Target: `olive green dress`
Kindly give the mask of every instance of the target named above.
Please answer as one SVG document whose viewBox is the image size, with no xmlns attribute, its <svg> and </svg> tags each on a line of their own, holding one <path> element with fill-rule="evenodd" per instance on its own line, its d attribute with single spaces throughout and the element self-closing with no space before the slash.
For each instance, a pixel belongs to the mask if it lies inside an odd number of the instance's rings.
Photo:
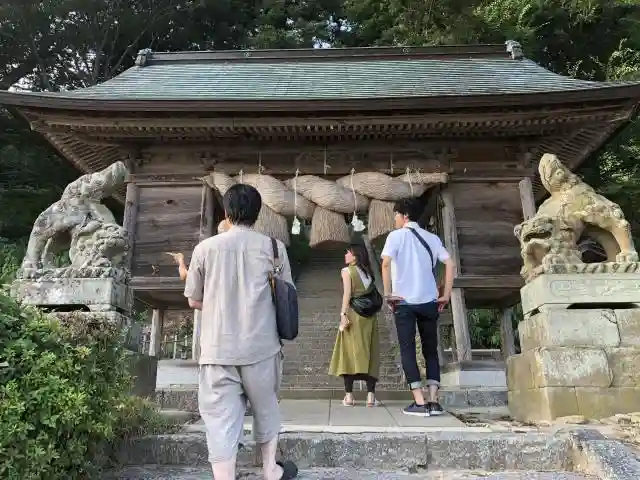
<svg viewBox="0 0 640 480">
<path fill-rule="evenodd" d="M 379 337 L 377 316 L 369 317 L 361 317 L 350 306 L 346 313 L 350 323 L 344 331 L 338 331 L 329 369 L 329 374 L 335 376 L 363 374 L 367 374 L 377 379 L 379 375 Z M 350 275 L 352 296 L 362 295 L 366 290 L 356 266 L 349 266 L 348 270 Z"/>
</svg>

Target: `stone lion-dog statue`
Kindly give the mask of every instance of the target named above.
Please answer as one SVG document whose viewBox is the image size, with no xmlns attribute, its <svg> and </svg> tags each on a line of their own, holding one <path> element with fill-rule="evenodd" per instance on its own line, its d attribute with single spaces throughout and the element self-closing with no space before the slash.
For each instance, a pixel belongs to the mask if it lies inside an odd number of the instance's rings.
<svg viewBox="0 0 640 480">
<path fill-rule="evenodd" d="M 539 172 L 542 184 L 551 196 L 539 207 L 535 216 L 514 227 L 514 234 L 519 239 L 524 265 L 520 272 L 527 283 L 542 274 L 583 273 L 634 272 L 640 269 L 639 258 L 632 239 L 630 225 L 619 206 L 598 193 L 562 164 L 556 155 L 547 153 L 542 156 L 539 165 Z M 590 238 L 602 246 L 607 256 L 607 261 L 598 263 L 584 263 L 578 247 L 579 242 L 585 238 Z"/>
<path fill-rule="evenodd" d="M 123 228 L 119 225 L 110 210 L 101 203 L 125 183 L 128 170 L 123 162 L 118 161 L 101 171 L 81 176 L 65 188 L 60 199 L 43 211 L 37 218 L 32 229 L 18 278 L 33 278 L 45 275 L 47 271 L 63 277 L 68 276 L 86 277 L 101 276 L 106 269 L 123 267 L 127 248 L 127 236 Z M 71 265 L 65 268 L 56 268 L 54 261 L 54 254 L 62 251 L 68 248 Z"/>
</svg>

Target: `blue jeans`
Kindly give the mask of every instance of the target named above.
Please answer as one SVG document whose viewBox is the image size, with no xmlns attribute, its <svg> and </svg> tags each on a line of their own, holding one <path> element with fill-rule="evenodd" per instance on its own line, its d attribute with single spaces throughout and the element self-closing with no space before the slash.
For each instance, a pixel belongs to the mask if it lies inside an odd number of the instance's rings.
<svg viewBox="0 0 640 480">
<path fill-rule="evenodd" d="M 425 359 L 427 377 L 427 385 L 440 385 L 440 368 L 438 356 L 438 320 L 439 314 L 436 301 L 423 304 L 412 304 L 400 303 L 396 305 L 394 313 L 402 365 L 410 389 L 414 390 L 422 387 L 421 377 L 416 358 L 416 325 L 420 337 L 423 355 Z"/>
</svg>

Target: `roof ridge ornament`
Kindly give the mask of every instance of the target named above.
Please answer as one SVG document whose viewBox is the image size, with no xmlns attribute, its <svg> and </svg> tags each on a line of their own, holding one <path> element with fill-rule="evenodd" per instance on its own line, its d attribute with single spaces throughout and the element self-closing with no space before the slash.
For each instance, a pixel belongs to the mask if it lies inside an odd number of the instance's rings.
<svg viewBox="0 0 640 480">
<path fill-rule="evenodd" d="M 153 56 L 153 52 L 151 49 L 147 48 L 146 49 L 142 49 L 138 52 L 137 57 L 135 61 L 135 65 L 139 67 L 144 67 L 148 65 L 150 60 Z"/>
<path fill-rule="evenodd" d="M 516 60 L 520 60 L 524 58 L 523 50 L 521 44 L 514 40 L 507 40 L 505 43 L 506 47 L 506 51 L 511 54 L 512 59 Z"/>
</svg>

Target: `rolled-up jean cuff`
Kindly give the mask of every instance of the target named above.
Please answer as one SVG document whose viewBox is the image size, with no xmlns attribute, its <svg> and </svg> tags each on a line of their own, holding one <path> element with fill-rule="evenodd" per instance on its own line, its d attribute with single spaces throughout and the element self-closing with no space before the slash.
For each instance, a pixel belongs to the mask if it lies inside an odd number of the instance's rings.
<svg viewBox="0 0 640 480">
<path fill-rule="evenodd" d="M 428 379 L 426 381 L 426 385 L 429 386 L 434 386 L 432 385 L 439 386 L 440 386 L 440 382 L 436 380 L 432 380 Z"/>
<path fill-rule="evenodd" d="M 409 387 L 411 391 L 412 390 L 421 389 L 423 386 L 422 382 L 420 381 L 415 382 L 409 383 Z"/>
</svg>

